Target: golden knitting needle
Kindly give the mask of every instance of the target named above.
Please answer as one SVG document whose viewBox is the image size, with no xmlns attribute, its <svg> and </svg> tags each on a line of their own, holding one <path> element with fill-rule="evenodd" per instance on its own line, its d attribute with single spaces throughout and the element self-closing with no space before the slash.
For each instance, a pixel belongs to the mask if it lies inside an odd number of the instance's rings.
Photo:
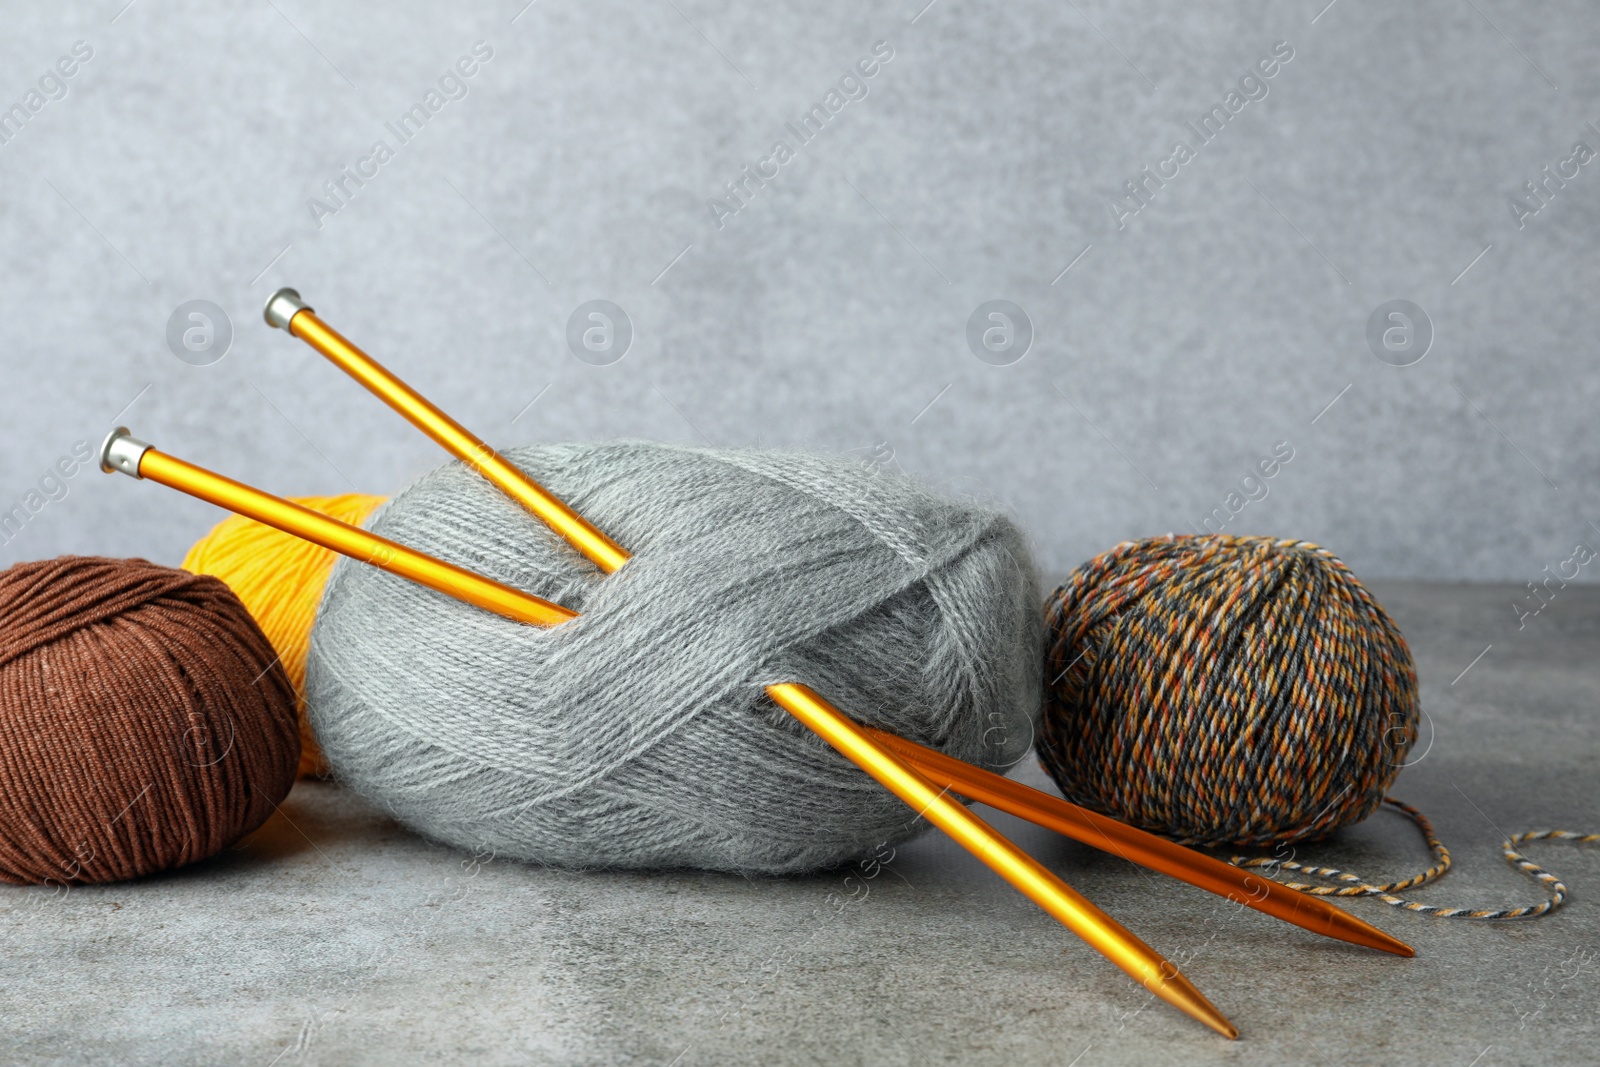
<svg viewBox="0 0 1600 1067">
<path fill-rule="evenodd" d="M 1405 956 L 1415 955 L 1411 947 L 1320 897 L 1312 897 L 1218 860 L 896 736 L 863 727 L 865 731 L 941 786 L 1255 909 L 1323 935 Z M 270 298 L 263 314 L 268 323 L 304 340 L 431 438 L 539 516 L 544 512 L 563 516 L 561 526 L 552 525 L 573 547 L 609 574 L 629 559 L 627 552 L 338 332 L 321 320 L 293 289 L 283 289 Z"/>
<path fill-rule="evenodd" d="M 847 757 L 1154 993 L 1227 1036 L 1236 1037 L 1237 1031 L 1177 970 L 1111 918 L 958 803 L 948 799 L 919 772 L 864 735 L 842 712 L 802 685 L 782 684 L 765 687 L 769 696 Z M 283 289 L 270 298 L 263 312 L 266 321 L 307 342 L 451 453 L 540 518 L 549 513 L 561 517 L 560 526 L 547 522 L 577 550 L 610 574 L 630 558 L 619 546 L 384 367 L 317 317 L 293 289 Z"/>
<path fill-rule="evenodd" d="M 1172 964 L 961 805 L 953 801 L 909 765 L 871 740 L 844 714 L 803 685 L 787 683 L 766 687 L 774 700 L 1037 903 L 1154 994 L 1231 1039 L 1238 1031 Z M 101 468 L 156 482 L 234 511 L 357 560 L 370 563 L 451 596 L 518 621 L 544 626 L 558 625 L 576 614 L 535 596 L 501 584 L 164 453 L 119 427 L 108 435 L 101 447 Z"/>
<path fill-rule="evenodd" d="M 292 288 L 277 291 L 265 306 L 266 321 L 304 340 L 440 445 L 479 471 L 608 574 L 615 572 L 630 558 L 628 554 L 565 504 L 504 460 L 499 454 L 316 317 Z"/>
<path fill-rule="evenodd" d="M 950 800 L 920 772 L 871 739 L 843 713 L 806 686 L 796 683 L 781 683 L 765 686 L 769 697 L 792 714 L 1086 942 L 1154 994 L 1232 1040 L 1238 1036 L 1237 1029 L 1172 964 L 965 807 Z"/>
<path fill-rule="evenodd" d="M 935 782 L 961 795 L 1121 857 L 1325 936 L 1407 957 L 1416 954 L 1409 945 L 1318 897 L 1310 896 L 1168 840 L 894 735 L 865 725 L 861 730 Z"/>
<path fill-rule="evenodd" d="M 154 481 L 340 553 L 520 622 L 550 627 L 576 617 L 575 612 L 387 539 L 181 460 L 132 437 L 127 427 L 118 427 L 106 437 L 100 452 L 102 470 Z"/>
</svg>

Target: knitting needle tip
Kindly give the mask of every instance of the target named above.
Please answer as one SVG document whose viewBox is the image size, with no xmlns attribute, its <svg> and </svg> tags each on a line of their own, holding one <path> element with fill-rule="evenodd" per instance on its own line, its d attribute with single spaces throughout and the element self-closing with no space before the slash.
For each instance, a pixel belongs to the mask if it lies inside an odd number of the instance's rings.
<svg viewBox="0 0 1600 1067">
<path fill-rule="evenodd" d="M 1151 993 L 1231 1040 L 1237 1039 L 1239 1031 L 1200 991 L 1181 974 L 1174 971 L 1153 987 L 1147 982 L 1147 987 Z"/>
<path fill-rule="evenodd" d="M 1416 955 L 1414 948 L 1402 941 L 1342 910 L 1330 910 L 1320 916 L 1326 920 L 1326 926 L 1321 932 L 1347 942 L 1391 953 L 1403 957 L 1410 958 Z"/>
<path fill-rule="evenodd" d="M 1252 874 L 1244 882 L 1252 899 L 1244 902 L 1313 932 L 1360 946 L 1390 953 L 1407 959 L 1416 955 L 1413 947 L 1360 918 L 1341 909 L 1321 895 L 1311 895 L 1271 880 L 1263 884 Z M 1267 909 L 1261 896 L 1270 896 L 1272 907 Z"/>
</svg>

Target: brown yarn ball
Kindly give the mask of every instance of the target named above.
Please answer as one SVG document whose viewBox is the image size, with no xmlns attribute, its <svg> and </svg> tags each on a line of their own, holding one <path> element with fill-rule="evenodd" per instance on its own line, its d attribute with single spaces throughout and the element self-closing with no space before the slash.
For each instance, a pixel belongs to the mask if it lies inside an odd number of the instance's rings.
<svg viewBox="0 0 1600 1067">
<path fill-rule="evenodd" d="M 1171 535 L 1123 544 L 1079 567 L 1049 599 L 1045 705 L 1037 748 L 1042 763 L 1069 800 L 1187 844 L 1266 845 L 1320 837 L 1375 812 L 1416 738 L 1420 709 L 1413 657 L 1394 622 L 1343 562 L 1318 545 L 1291 540 L 1227 535 Z"/>
<path fill-rule="evenodd" d="M 21 884 L 88 884 L 133 878 L 210 857 L 264 823 L 294 783 L 300 748 L 293 693 L 270 644 L 237 597 L 220 580 L 140 561 L 71 556 L 16 565 L 0 574 L 0 880 Z"/>
</svg>

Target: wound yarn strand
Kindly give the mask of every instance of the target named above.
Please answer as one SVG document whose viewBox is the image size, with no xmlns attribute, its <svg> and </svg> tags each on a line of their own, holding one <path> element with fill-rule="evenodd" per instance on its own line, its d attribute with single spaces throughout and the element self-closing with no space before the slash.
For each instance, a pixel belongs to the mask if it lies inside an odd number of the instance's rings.
<svg viewBox="0 0 1600 1067">
<path fill-rule="evenodd" d="M 24 884 L 85 884 L 127 879 L 193 862 L 215 854 L 264 823 L 292 786 L 299 749 L 290 688 L 268 642 L 235 595 L 219 580 L 138 560 L 64 557 L 16 565 L 0 573 L 0 881 Z"/>
<path fill-rule="evenodd" d="M 1420 715 L 1413 659 L 1398 628 L 1344 564 L 1320 545 L 1263 537 L 1172 535 L 1120 545 L 1078 567 L 1047 603 L 1047 693 L 1038 756 L 1067 799 L 1188 845 L 1268 845 L 1323 836 L 1375 812 L 1415 739 Z"/>
<path fill-rule="evenodd" d="M 1234 856 L 1229 862 L 1254 869 L 1287 870 L 1344 884 L 1282 883 L 1314 895 L 1372 896 L 1411 912 L 1449 918 L 1512 919 L 1547 915 L 1566 900 L 1567 886 L 1516 849 L 1538 839 L 1593 843 L 1600 835 L 1548 830 L 1517 834 L 1501 846 L 1509 864 L 1546 886 L 1552 896 L 1539 904 L 1495 909 L 1444 907 L 1403 898 L 1398 893 L 1433 882 L 1450 869 L 1450 855 L 1421 811 L 1386 795 L 1416 738 L 1420 707 L 1414 661 L 1399 628 L 1343 562 L 1323 547 L 1294 539 L 1225 535 L 1172 535 L 1121 544 L 1077 568 L 1048 601 L 1046 702 L 1038 748 L 1041 763 L 1069 800 L 1187 844 L 1264 846 L 1321 839 L 1387 805 L 1416 822 L 1434 857 L 1433 867 L 1385 885 L 1334 868 L 1269 857 Z"/>
<path fill-rule="evenodd" d="M 503 455 L 634 552 L 627 566 L 607 577 L 476 472 L 456 461 L 427 474 L 372 514 L 370 530 L 578 611 L 580 617 L 548 630 L 516 623 L 349 559 L 337 562 L 312 629 L 306 687 L 308 717 L 337 778 L 411 827 L 437 840 L 545 864 L 576 868 L 693 868 L 776 874 L 830 867 L 925 829 L 896 798 L 763 696 L 764 684 L 802 678 L 833 696 L 860 721 L 980 764 L 1007 766 L 1025 753 L 1039 707 L 1042 641 L 1037 585 L 1021 531 L 1004 516 L 837 457 L 799 452 L 705 449 L 619 441 L 512 449 Z"/>
</svg>

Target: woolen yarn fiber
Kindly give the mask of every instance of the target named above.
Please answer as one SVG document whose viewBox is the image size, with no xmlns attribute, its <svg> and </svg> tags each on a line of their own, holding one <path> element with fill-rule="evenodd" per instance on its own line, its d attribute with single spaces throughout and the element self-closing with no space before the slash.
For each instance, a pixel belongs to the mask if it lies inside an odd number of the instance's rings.
<svg viewBox="0 0 1600 1067">
<path fill-rule="evenodd" d="M 635 554 L 614 576 L 603 575 L 484 479 L 456 462 L 429 473 L 373 514 L 370 530 L 567 606 L 582 617 L 550 629 L 516 623 L 348 559 L 336 564 L 314 626 L 307 670 L 307 710 L 334 774 L 412 828 L 441 841 L 549 865 L 630 868 L 686 867 L 756 873 L 798 872 L 835 865 L 922 828 L 914 812 L 764 697 L 765 682 L 805 681 L 857 719 L 972 762 L 1004 768 L 1027 752 L 1040 700 L 1042 635 L 1035 574 L 1021 532 L 1005 516 L 839 458 L 792 452 L 715 450 L 625 441 L 512 449 L 505 456 Z"/>
<path fill-rule="evenodd" d="M 299 747 L 292 691 L 269 643 L 236 596 L 221 581 L 135 559 L 62 557 L 16 565 L 0 574 L 0 880 L 15 883 L 98 883 L 132 878 L 210 857 L 263 824 L 294 783 Z"/>
<path fill-rule="evenodd" d="M 1078 567 L 1048 603 L 1047 695 L 1038 748 L 1041 761 L 1069 800 L 1187 844 L 1258 846 L 1318 838 L 1375 812 L 1415 741 L 1420 710 L 1414 662 L 1399 628 L 1343 562 L 1320 546 L 1295 540 L 1225 535 L 1173 535 L 1122 544 Z"/>
</svg>

